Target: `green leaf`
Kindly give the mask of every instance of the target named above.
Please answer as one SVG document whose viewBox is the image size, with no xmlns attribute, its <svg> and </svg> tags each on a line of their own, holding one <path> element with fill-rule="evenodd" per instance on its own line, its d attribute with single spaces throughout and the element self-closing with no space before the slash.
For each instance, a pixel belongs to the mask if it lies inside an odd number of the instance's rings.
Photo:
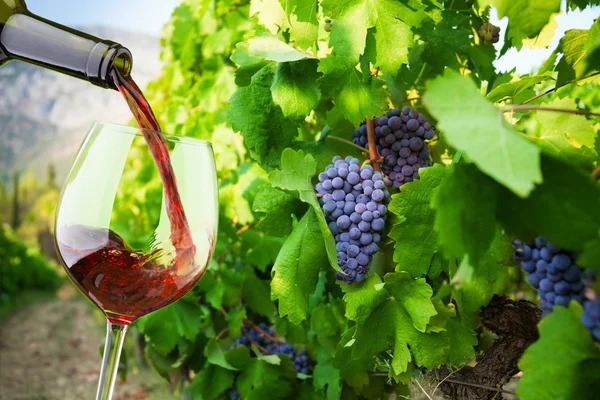
<svg viewBox="0 0 600 400">
<path fill-rule="evenodd" d="M 247 42 L 238 42 L 231 56 L 231 60 L 238 65 L 238 67 L 235 72 L 235 83 L 239 86 L 246 86 L 250 85 L 252 76 L 266 65 L 270 63 L 259 56 L 249 56 L 249 46 Z"/>
<path fill-rule="evenodd" d="M 295 372 L 292 365 L 287 368 L 281 368 L 277 365 L 273 365 L 263 360 L 255 359 L 248 367 L 244 369 L 237 379 L 237 387 L 243 399 L 253 400 L 272 399 L 286 399 L 291 393 L 291 386 L 289 380 L 295 378 Z M 288 357 L 288 363 L 291 364 Z"/>
<path fill-rule="evenodd" d="M 321 268 L 327 264 L 327 257 L 317 219 L 314 210 L 310 209 L 298 223 L 284 244 L 281 250 L 273 268 L 274 274 L 271 285 L 273 299 L 279 300 L 279 314 L 282 318 L 287 315 L 291 322 L 298 324 L 306 318 L 308 307 L 309 295 L 314 292 L 318 281 L 318 275 Z"/>
<path fill-rule="evenodd" d="M 586 54 L 584 62 L 585 62 L 586 66 L 584 73 L 589 73 L 595 70 L 598 70 L 600 63 L 600 21 L 597 17 L 593 24 L 588 33 L 588 37 L 585 44 L 586 48 Z"/>
<path fill-rule="evenodd" d="M 329 360 L 326 362 L 318 362 L 313 373 L 313 383 L 315 390 L 320 391 L 326 388 L 326 396 L 327 400 L 336 400 L 340 399 L 341 392 L 340 371 L 332 365 Z"/>
<path fill-rule="evenodd" d="M 431 205 L 435 210 L 435 227 L 440 242 L 448 258 L 458 258 L 469 253 L 469 258 L 475 262 L 487 251 L 494 237 L 495 231 L 495 224 L 496 204 L 498 185 L 488 177 L 480 172 L 474 165 L 463 162 L 455 165 L 450 175 L 444 179 L 433 197 Z"/>
<path fill-rule="evenodd" d="M 275 34 L 277 33 L 279 29 L 286 30 L 289 26 L 288 20 L 284 10 L 278 0 L 251 0 L 249 15 L 251 17 L 257 14 L 258 22 L 266 28 L 270 33 Z"/>
<path fill-rule="evenodd" d="M 223 351 L 217 340 L 211 339 L 206 346 L 204 351 L 207 358 L 208 363 L 216 365 L 229 370 L 237 370 L 237 368 L 233 367 L 227 360 Z M 235 333 L 231 336 L 239 336 L 239 331 L 236 335 Z"/>
<path fill-rule="evenodd" d="M 279 188 L 297 193 L 300 199 L 311 206 L 317 219 L 325 245 L 329 262 L 334 269 L 341 272 L 337 259 L 337 252 L 335 248 L 335 241 L 326 221 L 324 214 L 317 199 L 311 180 L 316 173 L 317 163 L 310 153 L 305 156 L 302 150 L 295 151 L 287 147 L 283 152 L 281 158 L 281 169 L 273 171 L 269 174 L 269 178 L 272 185 Z"/>
<path fill-rule="evenodd" d="M 499 18 L 509 16 L 509 23 L 508 28 L 514 32 L 529 38 L 537 36 L 549 21 L 552 14 L 556 13 L 560 11 L 560 0 L 546 0 L 542 2 L 535 0 L 492 0 L 492 4 L 497 8 Z"/>
<path fill-rule="evenodd" d="M 424 333 L 429 319 L 437 313 L 431 301 L 432 289 L 423 278 L 414 280 L 405 272 L 385 275 L 385 288 L 381 288 L 376 279 L 370 278 L 358 289 L 346 294 L 347 303 L 347 316 L 351 319 L 356 316 L 357 327 L 352 346 L 352 356 L 358 358 L 369 357 L 390 347 L 388 338 L 393 338 L 394 348 L 392 367 L 395 374 L 400 374 L 407 370 L 412 351 L 417 365 L 432 368 L 439 366 L 443 360 L 447 343 L 443 336 L 433 333 Z M 370 310 L 365 319 L 365 310 Z M 382 292 L 377 295 L 373 292 Z"/>
<path fill-rule="evenodd" d="M 592 122 L 582 115 L 548 112 L 537 112 L 535 118 L 540 124 L 541 129 L 532 138 L 534 143 L 540 147 L 546 153 L 565 163 L 587 170 L 591 170 L 598 156 L 594 149 L 596 137 Z M 568 98 L 555 100 L 543 106 L 568 109 L 576 109 L 575 100 Z"/>
<path fill-rule="evenodd" d="M 514 103 L 514 97 L 526 90 L 532 88 L 536 85 L 549 79 L 547 76 L 539 75 L 533 76 L 526 76 L 511 82 L 500 84 L 487 94 L 486 98 L 491 102 L 497 102 L 508 98 L 513 99 L 512 103 Z"/>
<path fill-rule="evenodd" d="M 356 325 L 344 332 L 337 348 L 333 364 L 340 372 L 341 377 L 347 384 L 356 389 L 360 389 L 368 385 L 370 381 L 368 371 L 372 370 L 374 366 L 374 361 L 373 357 L 357 358 L 352 357 L 352 352 L 354 340 L 353 337 L 356 331 Z"/>
<path fill-rule="evenodd" d="M 229 332 L 232 337 L 240 336 L 241 329 L 243 325 L 243 320 L 247 317 L 245 308 L 239 310 L 233 309 L 227 313 L 226 320 L 228 323 Z"/>
<path fill-rule="evenodd" d="M 272 265 L 280 249 L 284 242 L 284 238 L 269 236 L 267 236 L 258 231 L 249 229 L 242 234 L 241 237 L 242 244 L 241 249 L 244 253 L 245 261 L 258 267 L 261 271 L 265 271 L 268 266 Z"/>
<path fill-rule="evenodd" d="M 265 60 L 280 62 L 288 62 L 314 58 L 314 57 L 295 49 L 291 46 L 283 42 L 277 37 L 265 34 L 262 34 L 248 40 L 248 53 L 250 57 L 254 57 L 261 58 Z"/>
<path fill-rule="evenodd" d="M 273 314 L 274 306 L 270 299 L 270 295 L 269 282 L 259 279 L 252 270 L 249 270 L 246 276 L 242 289 L 242 294 L 245 306 L 246 305 L 255 312 L 266 317 L 270 317 Z"/>
<path fill-rule="evenodd" d="M 399 217 L 399 223 L 392 228 L 388 236 L 396 241 L 393 260 L 398 263 L 396 271 L 407 271 L 411 276 L 418 277 L 427 273 L 433 256 L 438 250 L 437 234 L 434 229 L 435 212 L 430 205 L 432 197 L 447 173 L 447 169 L 438 163 L 429 168 L 420 169 L 420 180 L 407 183 L 401 187 L 401 193 L 392 196 L 392 200 L 389 206 L 390 211 Z"/>
<path fill-rule="evenodd" d="M 542 181 L 540 166 L 540 150 L 525 139 L 504 119 L 500 111 L 482 97 L 472 80 L 461 76 L 455 71 L 447 70 L 443 77 L 439 77 L 429 83 L 427 91 L 423 100 L 432 114 L 439 120 L 439 127 L 443 132 L 445 140 L 454 148 L 462 152 L 474 162 L 480 170 L 521 196 L 527 196 L 533 189 L 535 184 Z M 513 151 L 517 147 L 519 151 Z"/>
<path fill-rule="evenodd" d="M 266 214 L 255 227 L 269 235 L 284 237 L 288 235 L 292 231 L 293 223 L 293 219 L 292 215 L 299 215 L 304 212 L 304 208 L 301 202 L 293 196 L 282 190 L 277 189 L 268 184 L 261 187 L 255 198 L 252 207 L 255 212 L 262 212 Z"/>
<path fill-rule="evenodd" d="M 584 247 L 583 251 L 577 260 L 577 265 L 582 268 L 591 268 L 596 270 L 600 273 L 600 231 L 598 237 L 587 242 Z"/>
<path fill-rule="evenodd" d="M 191 394 L 194 400 L 215 400 L 229 388 L 234 384 L 234 375 L 232 372 L 214 365 L 206 365 L 193 379 L 190 385 Z"/>
<path fill-rule="evenodd" d="M 556 307 L 553 312 L 542 320 L 539 325 L 540 338 L 526 350 L 519 363 L 519 367 L 523 372 L 523 376 L 520 381 L 517 390 L 518 396 L 524 400 L 545 399 L 591 399 L 596 397 L 600 388 L 600 351 L 595 345 L 589 333 L 579 320 L 581 308 L 573 302 L 569 308 Z"/>
<path fill-rule="evenodd" d="M 544 182 L 535 189 L 527 199 L 522 199 L 505 190 L 501 191 L 498 203 L 498 219 L 502 222 L 509 232 L 520 238 L 534 238 L 540 234 L 556 245 L 576 252 L 583 251 L 585 243 L 597 237 L 600 224 L 600 187 L 585 174 L 576 169 L 547 156 L 542 156 L 542 167 Z"/>
<path fill-rule="evenodd" d="M 201 329 L 202 323 L 198 304 L 183 299 L 143 317 L 138 322 L 138 328 L 152 344 L 158 353 L 164 356 L 171 352 L 179 342 L 181 336 L 193 342 Z"/>
<path fill-rule="evenodd" d="M 314 309 L 311 314 L 311 330 L 315 332 L 322 346 L 334 349 L 339 342 L 339 338 L 346 329 L 347 327 L 347 322 L 344 316 L 344 303 L 339 300 L 332 299 L 332 303 L 324 303 Z"/>
<path fill-rule="evenodd" d="M 314 60 L 308 60 L 304 61 L 279 63 L 276 71 L 274 80 L 271 88 L 273 99 L 282 109 L 284 116 L 296 120 L 302 120 L 314 109 L 318 106 L 321 95 L 319 82 L 318 80 L 320 75 L 317 71 L 317 67 L 318 63 Z"/>
<path fill-rule="evenodd" d="M 584 60 L 586 53 L 586 42 L 588 35 L 588 30 L 574 29 L 567 31 L 559 43 L 558 51 L 563 53 L 563 56 L 556 67 L 558 73 L 556 86 L 560 87 L 571 81 L 579 78 L 583 76 L 587 66 Z"/>
<path fill-rule="evenodd" d="M 444 334 L 448 339 L 449 346 L 447 348 L 447 353 L 448 361 L 451 365 L 460 366 L 464 365 L 465 363 L 474 358 L 476 354 L 475 347 L 478 343 L 477 334 L 473 329 L 465 325 L 465 323 L 459 315 L 458 317 L 450 318 L 446 323 L 446 330 Z"/>
<path fill-rule="evenodd" d="M 343 70 L 335 70 L 330 74 L 321 79 L 324 85 L 327 82 L 335 82 L 336 91 L 331 95 L 335 96 L 335 107 L 330 111 L 342 115 L 356 127 L 366 118 L 371 118 L 383 114 L 388 109 L 387 100 L 387 93 L 384 87 L 384 82 L 376 77 L 370 78 L 365 81 L 361 72 L 354 68 Z M 328 66 L 326 58 L 319 63 L 319 71 L 329 74 L 332 70 Z M 333 60 L 336 69 L 340 66 Z"/>
<path fill-rule="evenodd" d="M 239 132 L 243 135 L 251 156 L 255 159 L 264 167 L 274 166 L 279 162 L 278 153 L 290 144 L 297 133 L 296 127 L 288 120 L 284 118 L 280 108 L 273 103 L 270 89 L 274 76 L 274 66 L 267 65 L 254 75 L 249 86 L 240 88 L 234 93 L 229 102 L 228 118 L 234 131 Z"/>
<path fill-rule="evenodd" d="M 287 14 L 291 28 L 290 29 L 290 39 L 296 43 L 294 44 L 302 49 L 315 48 L 318 37 L 319 30 L 317 14 L 318 8 L 318 4 L 317 0 L 288 0 L 291 10 L 287 12 Z"/>
</svg>

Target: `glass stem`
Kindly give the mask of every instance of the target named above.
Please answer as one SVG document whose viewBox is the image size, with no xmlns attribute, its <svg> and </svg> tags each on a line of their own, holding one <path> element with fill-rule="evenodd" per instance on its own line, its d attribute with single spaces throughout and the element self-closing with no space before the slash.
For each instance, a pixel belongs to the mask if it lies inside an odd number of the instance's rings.
<svg viewBox="0 0 600 400">
<path fill-rule="evenodd" d="M 114 388 L 118 370 L 119 361 L 125 336 L 129 325 L 118 324 L 107 321 L 107 332 L 101 371 L 96 398 L 96 400 L 111 400 Z"/>
</svg>

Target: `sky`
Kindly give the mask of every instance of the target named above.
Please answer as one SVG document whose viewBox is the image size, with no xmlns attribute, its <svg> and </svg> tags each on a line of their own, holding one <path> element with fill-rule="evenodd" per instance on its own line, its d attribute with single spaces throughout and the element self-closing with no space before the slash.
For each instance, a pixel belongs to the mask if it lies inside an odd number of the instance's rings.
<svg viewBox="0 0 600 400">
<path fill-rule="evenodd" d="M 48 19 L 53 20 L 68 26 L 101 25 L 159 36 L 163 25 L 168 21 L 174 8 L 182 0 L 27 0 L 28 7 L 33 12 Z M 549 49 L 538 49 L 532 50 L 524 47 L 519 53 L 513 48 L 493 64 L 500 70 L 505 71 L 510 70 L 516 65 L 518 73 L 528 73 L 538 68 L 557 46 L 560 38 L 567 29 L 589 29 L 594 19 L 600 16 L 600 7 L 595 7 L 580 11 L 570 11 L 557 16 L 558 27 Z M 496 12 L 493 8 L 491 15 L 491 22 L 501 27 L 502 32 L 506 32 L 507 18 L 499 20 Z M 494 46 L 498 49 L 502 48 L 502 40 Z"/>
<path fill-rule="evenodd" d="M 158 37 L 164 24 L 168 21 L 175 7 L 182 0 L 49 0 L 26 0 L 27 7 L 32 12 L 47 19 L 72 27 L 88 25 L 101 25 L 130 31 L 150 34 Z"/>
</svg>

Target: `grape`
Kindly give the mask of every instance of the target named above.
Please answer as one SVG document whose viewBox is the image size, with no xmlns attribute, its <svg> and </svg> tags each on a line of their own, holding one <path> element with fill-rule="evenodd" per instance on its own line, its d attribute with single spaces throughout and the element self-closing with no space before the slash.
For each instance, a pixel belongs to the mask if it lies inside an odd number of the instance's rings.
<svg viewBox="0 0 600 400">
<path fill-rule="evenodd" d="M 573 253 L 556 247 L 542 237 L 538 237 L 533 242 L 528 244 L 517 240 L 513 241 L 514 252 L 513 257 L 527 273 L 527 280 L 533 287 L 537 289 L 540 296 L 540 305 L 545 316 L 556 306 L 568 306 L 569 302 L 573 300 L 583 304 L 585 300 L 586 285 L 591 282 L 584 282 L 584 273 L 572 262 L 576 258 Z"/>
<path fill-rule="evenodd" d="M 478 36 L 482 39 L 484 44 L 488 44 L 497 43 L 499 40 L 499 36 L 500 28 L 489 23 L 485 23 L 477 31 Z"/>
<path fill-rule="evenodd" d="M 397 108 L 389 110 L 385 117 L 374 118 L 376 143 L 378 143 L 377 149 L 384 159 L 382 170 L 385 175 L 381 181 L 381 185 L 392 186 L 399 189 L 404 183 L 420 178 L 416 171 L 421 167 L 431 166 L 430 155 L 426 140 L 434 137 L 434 129 L 424 116 L 408 106 L 401 110 Z M 359 129 L 353 131 L 353 141 L 357 144 L 368 147 L 366 126 L 363 122 Z M 408 165 L 412 166 L 413 170 L 406 174 L 397 174 L 402 171 L 399 168 Z M 374 189 L 383 189 L 383 187 L 374 187 Z"/>
<path fill-rule="evenodd" d="M 381 234 L 374 231 L 383 231 L 389 196 L 383 176 L 380 172 L 375 172 L 371 166 L 367 165 L 360 169 L 358 159 L 350 157 L 344 159 L 335 156 L 331 164 L 326 167 L 325 171 L 319 174 L 319 183 L 314 187 L 321 195 L 320 202 L 331 231 L 335 238 L 339 266 L 345 273 L 336 273 L 336 278 L 343 281 L 347 284 L 363 281 L 369 269 L 368 265 L 378 249 L 377 243 L 381 240 Z M 362 128 L 353 134 L 356 139 L 361 133 Z M 388 121 L 387 117 L 378 119 L 383 123 Z M 326 181 L 330 183 L 324 185 Z"/>
</svg>

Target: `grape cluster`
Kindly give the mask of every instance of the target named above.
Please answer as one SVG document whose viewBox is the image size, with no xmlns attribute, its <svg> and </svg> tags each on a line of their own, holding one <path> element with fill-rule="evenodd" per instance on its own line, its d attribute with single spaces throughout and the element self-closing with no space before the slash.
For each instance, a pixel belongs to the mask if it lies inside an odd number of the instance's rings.
<svg viewBox="0 0 600 400">
<path fill-rule="evenodd" d="M 237 388 L 237 386 L 234 381 L 234 386 L 229 389 L 227 393 L 229 399 L 232 400 L 241 400 L 241 396 Z"/>
<path fill-rule="evenodd" d="M 345 274 L 338 272 L 335 278 L 348 284 L 363 281 L 368 271 L 368 266 L 376 252 L 384 229 L 389 195 L 384 183 L 382 173 L 374 172 L 370 164 L 360 168 L 358 159 L 350 157 L 342 158 L 337 156 L 332 159 L 333 164 L 328 165 L 325 171 L 319 174 L 319 182 L 314 189 L 321 195 L 320 201 L 331 231 L 335 236 L 338 262 Z"/>
<path fill-rule="evenodd" d="M 250 347 L 254 343 L 267 350 L 269 353 L 277 355 L 283 354 L 289 356 L 294 364 L 296 372 L 302 373 L 308 375 L 310 372 L 310 361 L 306 349 L 302 349 L 298 350 L 291 344 L 273 340 L 276 336 L 275 330 L 263 323 L 260 323 L 257 330 L 254 326 L 246 326 L 242 327 L 242 334 L 234 340 L 233 347 L 245 346 Z M 267 335 L 263 334 L 264 331 Z"/>
<path fill-rule="evenodd" d="M 499 36 L 500 28 L 496 26 L 489 23 L 481 25 L 477 32 L 478 36 L 482 39 L 485 44 L 490 44 L 499 42 Z"/>
<path fill-rule="evenodd" d="M 419 168 L 431 166 L 430 154 L 426 140 L 433 139 L 435 129 L 427 120 L 424 115 L 419 113 L 413 108 L 407 106 L 402 109 L 394 108 L 388 111 L 386 115 L 374 119 L 374 130 L 378 153 L 385 158 L 381 169 L 387 177 L 386 184 L 397 189 L 405 183 L 419 178 Z M 366 123 L 362 123 L 359 129 L 353 131 L 353 142 L 364 147 L 368 148 L 367 129 Z"/>
<path fill-rule="evenodd" d="M 527 244 L 517 240 L 512 241 L 515 249 L 514 257 L 527 273 L 527 280 L 537 290 L 540 297 L 540 306 L 546 313 L 552 310 L 554 306 L 567 306 L 571 299 L 583 304 L 584 300 L 586 273 L 574 264 L 575 254 L 559 248 L 553 245 L 542 237 L 537 237 L 533 243 Z"/>
<path fill-rule="evenodd" d="M 581 319 L 582 323 L 586 326 L 591 333 L 593 337 L 596 341 L 600 342 L 600 297 L 596 297 L 596 298 L 592 300 L 588 300 L 584 303 L 583 312 L 581 315 Z"/>
</svg>

